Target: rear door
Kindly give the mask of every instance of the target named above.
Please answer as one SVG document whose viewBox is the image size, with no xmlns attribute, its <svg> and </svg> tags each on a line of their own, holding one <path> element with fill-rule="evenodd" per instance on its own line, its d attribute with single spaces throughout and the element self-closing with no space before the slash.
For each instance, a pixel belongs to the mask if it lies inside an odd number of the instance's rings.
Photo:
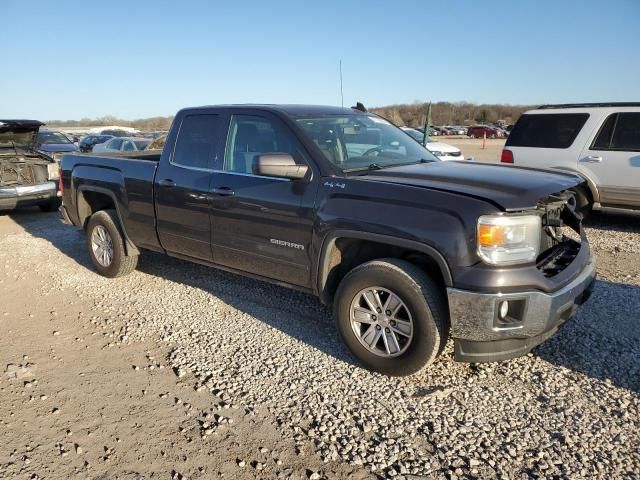
<svg viewBox="0 0 640 480">
<path fill-rule="evenodd" d="M 605 118 L 600 129 L 596 131 L 591 141 L 581 154 L 579 161 L 579 170 L 593 180 L 598 187 L 600 195 L 600 203 L 605 206 L 640 207 L 640 112 L 616 112 L 609 115 Z"/>
<path fill-rule="evenodd" d="M 181 121 L 173 150 L 168 156 L 169 162 L 161 162 L 156 173 L 155 196 L 158 235 L 162 246 L 168 253 L 179 256 L 212 261 L 210 216 L 208 194 L 214 165 L 224 143 L 219 140 L 220 130 L 220 116 L 216 114 L 194 114 L 186 114 Z M 165 148 L 171 148 L 168 143 Z"/>
<path fill-rule="evenodd" d="M 220 159 L 211 186 L 211 206 L 213 230 L 213 253 L 216 263 L 247 272 L 301 286 L 309 286 L 311 266 L 309 251 L 314 214 L 313 206 L 318 176 L 313 174 L 313 167 L 308 155 L 292 131 L 275 115 L 263 111 L 230 110 L 229 125 L 225 153 Z M 261 176 L 254 173 L 254 164 L 261 153 L 290 153 L 297 163 L 310 165 L 310 170 L 306 179 L 293 181 L 288 179 Z"/>
</svg>

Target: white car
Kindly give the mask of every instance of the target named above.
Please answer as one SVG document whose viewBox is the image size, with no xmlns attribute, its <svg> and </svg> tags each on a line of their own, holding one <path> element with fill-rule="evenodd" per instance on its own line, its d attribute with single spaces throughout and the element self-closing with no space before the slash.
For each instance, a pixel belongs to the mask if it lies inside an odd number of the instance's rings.
<svg viewBox="0 0 640 480">
<path fill-rule="evenodd" d="M 151 139 L 132 137 L 115 137 L 104 143 L 98 144 L 93 147 L 93 153 L 108 152 L 127 152 L 144 150 L 151 142 Z"/>
<path fill-rule="evenodd" d="M 521 116 L 511 131 L 501 157 L 502 162 L 519 166 L 558 169 L 576 173 L 586 180 L 586 186 L 576 191 L 575 199 L 578 209 L 586 214 L 593 208 L 609 207 L 635 209 L 640 209 L 640 102 L 627 103 L 615 103 L 548 105 L 527 112 Z"/>
<path fill-rule="evenodd" d="M 440 142 L 436 142 L 430 139 L 427 140 L 426 148 L 433 154 L 441 160 L 445 161 L 458 160 L 464 160 L 461 150 L 451 145 Z M 415 140 L 421 144 L 424 136 L 423 132 L 410 127 L 401 127 L 401 129 Z"/>
</svg>

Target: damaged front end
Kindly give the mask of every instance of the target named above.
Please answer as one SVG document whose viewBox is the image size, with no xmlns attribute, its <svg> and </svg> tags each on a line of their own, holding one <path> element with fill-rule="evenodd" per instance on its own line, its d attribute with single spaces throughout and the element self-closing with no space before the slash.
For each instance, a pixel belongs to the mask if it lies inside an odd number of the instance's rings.
<svg viewBox="0 0 640 480">
<path fill-rule="evenodd" d="M 0 120 L 0 209 L 12 209 L 20 206 L 37 205 L 48 211 L 56 208 L 59 202 L 57 195 L 58 165 L 53 159 L 34 150 L 33 143 L 41 122 L 26 120 Z"/>
<path fill-rule="evenodd" d="M 582 226 L 582 215 L 576 212 L 574 194 L 570 189 L 562 192 L 545 197 L 538 204 L 538 210 L 542 212 L 542 228 L 540 242 L 540 252 L 536 260 L 536 268 L 547 278 L 552 278 L 565 270 L 579 255 L 581 247 L 586 241 L 586 235 Z"/>
</svg>

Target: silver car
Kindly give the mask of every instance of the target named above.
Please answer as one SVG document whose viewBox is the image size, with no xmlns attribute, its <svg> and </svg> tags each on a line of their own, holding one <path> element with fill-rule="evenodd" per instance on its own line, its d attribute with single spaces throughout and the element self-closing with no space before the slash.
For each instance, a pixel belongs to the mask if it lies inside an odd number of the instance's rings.
<svg viewBox="0 0 640 480">
<path fill-rule="evenodd" d="M 108 152 L 127 152 L 142 151 L 151 143 L 150 139 L 134 137 L 115 137 L 104 143 L 95 145 L 93 149 L 93 153 Z"/>
</svg>

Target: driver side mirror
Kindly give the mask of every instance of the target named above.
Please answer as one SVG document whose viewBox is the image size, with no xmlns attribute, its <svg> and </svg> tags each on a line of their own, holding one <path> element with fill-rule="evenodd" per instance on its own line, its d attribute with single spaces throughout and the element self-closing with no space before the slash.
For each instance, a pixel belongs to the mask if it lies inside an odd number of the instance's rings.
<svg viewBox="0 0 640 480">
<path fill-rule="evenodd" d="M 286 153 L 268 153 L 259 155 L 253 169 L 256 175 L 285 178 L 293 180 L 299 180 L 305 177 L 309 169 L 308 165 L 303 165 L 297 164 L 291 155 Z"/>
</svg>

